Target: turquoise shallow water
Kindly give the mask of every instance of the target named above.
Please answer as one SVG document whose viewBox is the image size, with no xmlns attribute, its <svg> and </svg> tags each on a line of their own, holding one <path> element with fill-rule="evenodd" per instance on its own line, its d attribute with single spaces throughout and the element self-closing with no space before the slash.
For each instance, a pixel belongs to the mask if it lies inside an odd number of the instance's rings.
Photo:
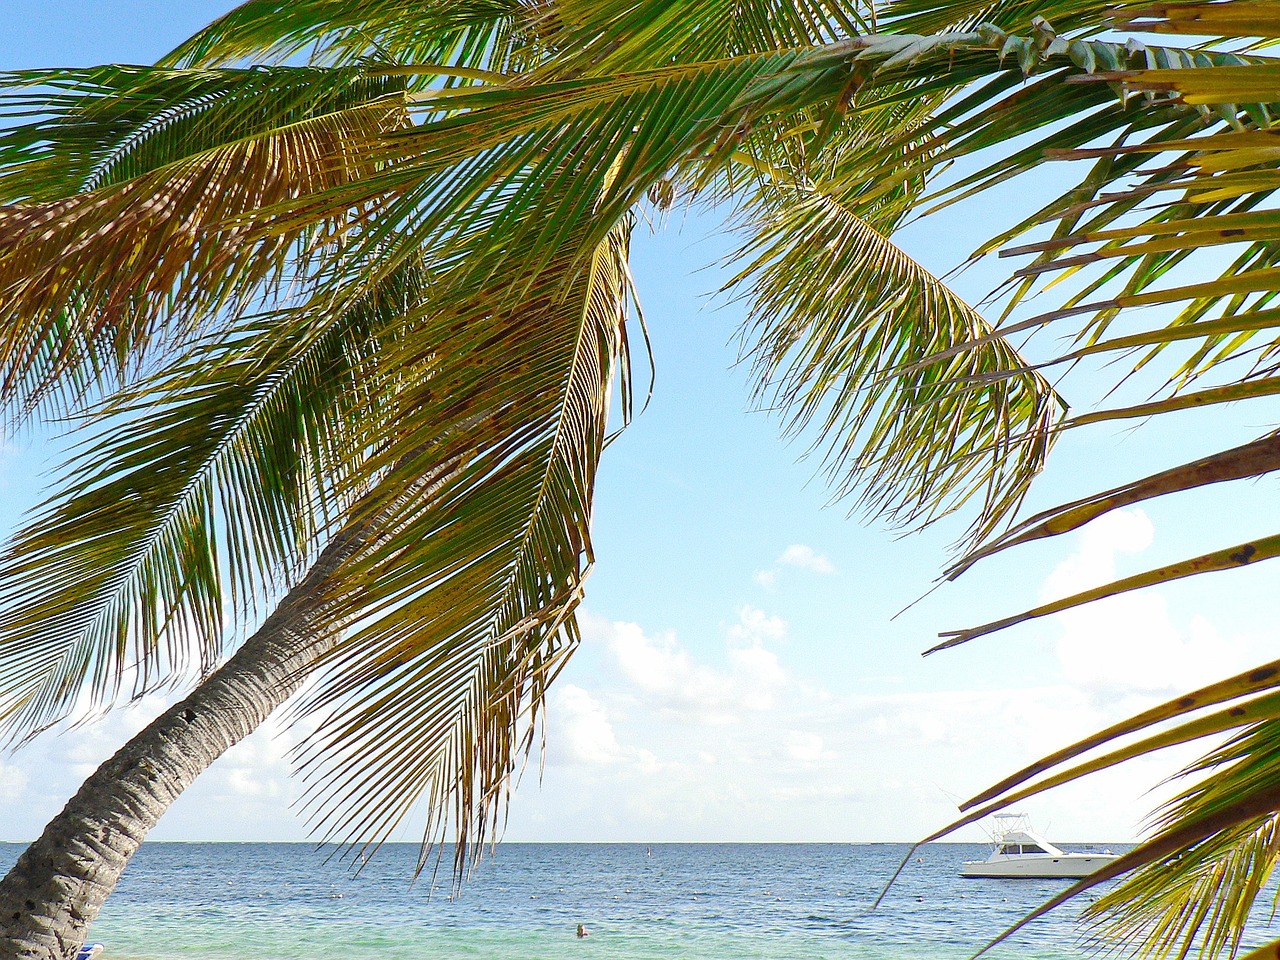
<svg viewBox="0 0 1280 960">
<path fill-rule="evenodd" d="M 958 863 L 984 853 L 978 846 L 942 844 L 924 848 L 877 911 L 868 908 L 907 848 L 896 844 L 842 845 L 665 844 L 645 845 L 503 844 L 452 899 L 449 879 L 410 881 L 415 847 L 388 846 L 357 875 L 329 849 L 295 844 L 148 844 L 139 852 L 93 930 L 93 938 L 108 944 L 104 960 L 407 960 L 416 958 L 507 960 L 724 960 L 729 957 L 756 960 L 876 960 L 923 955 L 942 960 L 967 957 L 1011 922 L 1062 887 L 1055 881 L 964 880 L 954 875 Z M 1078 944 L 1073 910 L 1065 910 L 1037 922 L 991 956 L 1032 960 L 1068 960 L 1088 955 Z M 15 860 L 19 846 L 0 844 L 0 868 Z M 577 923 L 586 923 L 592 935 L 584 941 L 574 936 Z"/>
</svg>

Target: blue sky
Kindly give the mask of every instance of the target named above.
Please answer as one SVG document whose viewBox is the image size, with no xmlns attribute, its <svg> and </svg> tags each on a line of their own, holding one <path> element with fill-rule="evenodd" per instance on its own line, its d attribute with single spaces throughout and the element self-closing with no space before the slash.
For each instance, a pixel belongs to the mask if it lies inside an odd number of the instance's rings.
<svg viewBox="0 0 1280 960">
<path fill-rule="evenodd" d="M 955 803 L 1030 759 L 1165 696 L 1266 659 L 1274 646 L 1277 603 L 1266 566 L 1121 600 L 1022 627 L 925 660 L 918 654 L 943 630 L 993 619 L 1064 591 L 1254 536 L 1275 513 L 1270 480 L 1222 494 L 1199 493 L 1106 520 L 1080 535 L 994 559 L 893 618 L 930 588 L 962 523 L 903 537 L 832 505 L 803 443 L 783 444 L 774 419 L 749 409 L 749 377 L 731 341 L 741 313 L 708 300 L 721 281 L 714 264 L 733 248 L 712 222 L 676 212 L 663 232 L 636 241 L 635 269 L 654 342 L 657 371 L 653 403 L 604 457 L 594 526 L 598 566 L 587 588 L 583 646 L 553 692 L 544 769 L 531 765 L 514 797 L 507 835 L 512 840 L 907 840 L 924 834 L 953 816 Z M 153 60 L 230 2 L 1 2 L 0 67 Z M 304 839 L 307 829 L 288 809 L 297 790 L 284 755 L 298 734 L 274 723 L 215 765 L 176 805 L 152 836 L 158 839 Z M 1254 410 L 1247 417 L 1200 412 L 1138 430 L 1105 428 L 1067 440 L 1033 499 L 1039 506 L 1068 499 L 1263 432 L 1270 420 Z M 41 740 L 0 762 L 0 840 L 34 836 L 94 765 L 165 705 L 155 696 L 94 724 Z M 1061 840 L 1131 840 L 1153 799 L 1144 791 L 1172 768 L 1172 761 L 1150 761 L 1026 805 L 1038 825 Z M 901 241 L 924 264 L 943 273 L 1021 208 L 1030 188 L 1024 182 L 907 230 Z M 36 497 L 45 451 L 19 438 L 0 458 L 0 525 L 12 526 Z M 982 296 L 1008 266 L 992 262 L 961 276 L 956 286 L 973 301 Z M 1072 395 L 1087 407 L 1097 377 L 1084 370 Z"/>
</svg>

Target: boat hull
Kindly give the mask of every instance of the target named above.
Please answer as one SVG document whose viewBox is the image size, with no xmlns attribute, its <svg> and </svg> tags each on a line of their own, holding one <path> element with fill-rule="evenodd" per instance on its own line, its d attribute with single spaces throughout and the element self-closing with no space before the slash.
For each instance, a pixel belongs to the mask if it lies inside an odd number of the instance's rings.
<svg viewBox="0 0 1280 960">
<path fill-rule="evenodd" d="M 1079 878 L 1087 876 L 1118 858 L 1114 855 L 1098 854 L 1072 854 L 1056 856 L 1022 855 L 1005 858 L 996 857 L 986 861 L 974 861 L 962 863 L 959 876 L 973 878 Z"/>
</svg>

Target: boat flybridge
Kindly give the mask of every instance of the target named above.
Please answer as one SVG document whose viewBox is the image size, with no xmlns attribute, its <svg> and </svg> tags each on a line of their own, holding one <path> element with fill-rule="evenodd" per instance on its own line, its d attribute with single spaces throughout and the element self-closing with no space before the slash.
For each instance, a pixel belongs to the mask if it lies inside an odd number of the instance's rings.
<svg viewBox="0 0 1280 960">
<path fill-rule="evenodd" d="M 1064 852 L 1032 830 L 1025 814 L 996 814 L 993 838 L 993 850 L 984 861 L 965 861 L 960 868 L 960 876 L 976 878 L 1080 878 L 1088 875 L 1116 859 L 1117 855 L 1109 853 L 1090 853 Z"/>
</svg>

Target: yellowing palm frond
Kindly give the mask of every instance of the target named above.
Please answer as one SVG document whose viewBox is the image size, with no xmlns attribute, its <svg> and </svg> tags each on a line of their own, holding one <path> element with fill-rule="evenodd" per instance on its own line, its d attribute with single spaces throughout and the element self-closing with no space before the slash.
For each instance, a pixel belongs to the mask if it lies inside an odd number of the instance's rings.
<svg viewBox="0 0 1280 960">
<path fill-rule="evenodd" d="M 24 193 L 35 202 L 0 208 L 1 365 L 0 400 L 29 408 L 67 380 L 74 397 L 83 389 L 83 370 L 123 372 L 143 355 L 152 340 L 182 343 L 208 316 L 244 311 L 288 282 L 307 281 L 290 259 L 303 247 L 330 244 L 354 223 L 348 215 L 267 236 L 254 231 L 245 219 L 259 210 L 368 175 L 375 166 L 351 154 L 350 144 L 387 133 L 406 123 L 405 102 L 386 82 L 365 83 L 347 73 L 329 94 L 291 102 L 270 83 L 224 77 L 153 76 L 144 71 L 141 77 L 107 75 L 91 93 L 71 98 L 63 117 L 10 131 L 0 142 L 0 151 L 31 176 L 0 187 L 12 197 Z M 177 87 L 183 107 L 168 113 L 147 99 Z M 143 105 L 130 114 L 110 92 L 127 86 Z M 102 127 L 115 130 L 115 139 L 102 137 Z"/>
<path fill-rule="evenodd" d="M 1173 369 L 1157 395 L 1146 401 L 1076 415 L 1063 425 L 1072 429 L 1124 418 L 1166 416 L 1207 405 L 1269 397 L 1280 391 L 1275 285 L 1280 255 L 1280 220 L 1274 207 L 1276 90 L 1274 61 L 1195 50 L 1165 53 L 1141 48 L 1135 60 L 1085 79 L 1122 86 L 1138 116 L 1160 119 L 1175 111 L 1196 111 L 1204 125 L 1164 123 L 1145 135 L 1137 118 L 1132 135 L 1103 145 L 1055 151 L 1055 156 L 1096 161 L 1086 188 L 1043 209 L 985 247 L 986 252 L 1046 219 L 1057 221 L 1051 238 L 1004 251 L 1036 257 L 1014 277 L 1014 304 L 1038 289 L 1040 277 L 1077 275 L 1086 279 L 1060 308 L 996 329 L 1010 333 L 1089 316 L 1073 333 L 1073 346 L 1042 365 L 1067 364 L 1085 357 L 1129 357 L 1136 371 L 1162 361 Z M 1150 957 L 1237 955 L 1245 921 L 1276 861 L 1276 734 L 1280 712 L 1276 662 L 1170 701 L 1043 758 L 974 797 L 951 829 L 1063 783 L 1161 749 L 1231 733 L 1232 739 L 1180 774 L 1192 784 L 1161 810 L 1145 843 L 1036 910 L 1031 918 L 1106 880 L 1128 874 L 1087 911 L 1098 946 Z M 1041 512 L 977 548 L 948 573 L 956 577 L 978 560 L 1017 545 L 1066 533 L 1123 506 L 1216 483 L 1264 476 L 1280 468 L 1275 437 L 1267 436 Z M 1123 591 L 1257 562 L 1280 554 L 1280 537 L 1262 536 L 1129 577 L 971 629 L 947 633 L 935 650 Z M 1161 5 L 1132 13 L 1132 25 L 1176 33 L 1215 32 L 1221 37 L 1272 37 L 1269 6 L 1245 0 L 1209 4 Z M 1126 308 L 1176 304 L 1160 324 L 1113 334 L 1109 324 Z M 1240 249 L 1211 279 L 1185 277 L 1197 253 L 1239 243 Z M 1274 955 L 1275 943 L 1255 955 Z"/>
<path fill-rule="evenodd" d="M 161 372 L 114 396 L 94 417 L 100 433 L 81 443 L 62 472 L 58 493 L 13 538 L 0 564 L 0 714 L 15 736 L 40 728 L 64 716 L 87 688 L 99 703 L 119 694 L 127 665 L 134 669 L 132 696 L 189 675 L 193 664 L 206 673 L 222 653 L 228 614 L 234 622 L 249 613 L 248 607 L 275 594 L 277 581 L 302 568 L 354 495 L 371 438 L 379 436 L 391 383 L 380 378 L 375 355 L 403 316 L 419 307 L 423 296 L 421 271 L 403 271 L 367 294 L 330 305 L 329 311 L 296 309 L 248 318 L 227 335 L 200 341 Z"/>
</svg>

